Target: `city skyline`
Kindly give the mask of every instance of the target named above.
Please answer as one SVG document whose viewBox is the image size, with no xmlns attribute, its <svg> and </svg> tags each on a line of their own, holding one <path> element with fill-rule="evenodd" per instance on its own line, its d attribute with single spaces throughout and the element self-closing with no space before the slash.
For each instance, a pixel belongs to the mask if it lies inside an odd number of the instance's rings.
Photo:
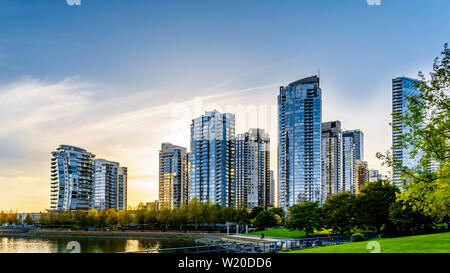
<svg viewBox="0 0 450 273">
<path fill-rule="evenodd" d="M 116 1 L 110 5 L 85 1 L 79 6 L 69 6 L 62 1 L 42 1 L 38 4 L 6 0 L 8 8 L 2 10 L 0 18 L 0 125 L 0 210 L 39 211 L 48 208 L 50 175 L 49 170 L 50 152 L 61 144 L 70 144 L 100 154 L 105 158 L 123 163 L 128 169 L 128 204 L 135 206 L 139 203 L 158 199 L 158 152 L 163 141 L 189 148 L 189 126 L 192 119 L 204 113 L 219 108 L 228 113 L 227 106 L 256 106 L 258 117 L 266 115 L 266 122 L 255 122 L 248 113 L 244 118 L 236 112 L 236 134 L 243 133 L 249 128 L 264 128 L 271 137 L 271 169 L 276 172 L 277 127 L 270 118 L 277 115 L 276 104 L 279 86 L 320 72 L 323 104 L 322 122 L 341 120 L 344 130 L 361 129 L 365 134 L 364 160 L 368 162 L 369 169 L 380 169 L 384 175 L 387 171 L 375 157 L 375 152 L 383 152 L 391 147 L 392 79 L 401 76 L 415 78 L 419 70 L 430 72 L 433 58 L 438 54 L 450 31 L 441 25 L 450 6 L 448 2 L 432 3 L 383 1 L 383 6 L 368 6 L 365 1 L 350 3 L 338 3 L 334 1 L 267 3 L 254 5 L 232 1 L 226 4 L 216 4 L 200 1 L 192 5 L 150 4 L 143 1 L 125 4 Z M 104 23 L 92 24 L 99 15 Z M 110 14 L 121 14 L 119 20 Z M 157 14 L 168 14 L 167 19 Z"/>
</svg>

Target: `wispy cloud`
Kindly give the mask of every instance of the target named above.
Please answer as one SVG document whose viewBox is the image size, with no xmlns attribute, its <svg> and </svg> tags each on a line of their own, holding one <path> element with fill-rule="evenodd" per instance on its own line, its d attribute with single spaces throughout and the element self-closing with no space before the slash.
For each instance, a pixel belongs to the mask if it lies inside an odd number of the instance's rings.
<svg viewBox="0 0 450 273">
<path fill-rule="evenodd" d="M 234 104 L 256 92 L 272 89 L 275 85 L 271 85 L 235 90 L 222 88 L 215 93 L 201 98 L 186 98 L 173 101 L 164 101 L 162 97 L 155 97 L 155 89 L 151 90 L 99 97 L 95 92 L 100 86 L 85 82 L 76 76 L 59 82 L 51 82 L 30 78 L 25 78 L 17 82 L 0 87 L 0 208 L 19 208 L 23 210 L 40 209 L 48 206 L 49 198 L 49 166 L 50 152 L 61 144 L 69 144 L 83 147 L 101 157 L 118 161 L 130 168 L 129 189 L 129 199 L 132 206 L 139 201 L 149 201 L 157 198 L 158 152 L 161 142 L 168 141 L 189 147 L 189 129 L 192 118 L 206 110 L 212 110 L 215 104 L 224 106 Z M 28 199 L 15 200 L 4 196 L 19 190 L 28 191 Z M 196 105 L 199 99 L 202 105 Z M 156 93 L 164 93 L 163 89 Z"/>
</svg>

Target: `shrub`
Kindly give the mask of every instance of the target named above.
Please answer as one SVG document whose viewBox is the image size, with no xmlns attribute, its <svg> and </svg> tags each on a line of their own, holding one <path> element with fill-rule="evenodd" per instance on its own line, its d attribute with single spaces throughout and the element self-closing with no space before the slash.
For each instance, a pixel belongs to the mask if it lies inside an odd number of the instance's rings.
<svg viewBox="0 0 450 273">
<path fill-rule="evenodd" d="M 364 235 L 360 233 L 354 233 L 352 236 L 352 242 L 357 242 L 364 241 Z"/>
</svg>

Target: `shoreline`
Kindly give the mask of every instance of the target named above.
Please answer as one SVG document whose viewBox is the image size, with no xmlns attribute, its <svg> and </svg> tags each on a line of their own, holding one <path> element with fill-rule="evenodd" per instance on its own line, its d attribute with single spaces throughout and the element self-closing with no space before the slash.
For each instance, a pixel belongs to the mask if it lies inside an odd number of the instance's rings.
<svg viewBox="0 0 450 273">
<path fill-rule="evenodd" d="M 77 231 L 61 230 L 63 231 L 53 230 L 37 229 L 33 230 L 17 229 L 19 230 L 11 229 L 0 229 L 0 236 L 23 237 L 86 237 L 99 238 L 104 237 L 129 238 L 152 239 L 184 239 L 189 240 L 206 239 L 214 241 L 219 240 L 222 236 L 222 234 L 216 233 L 195 233 L 173 232 L 162 232 L 118 231 Z"/>
<path fill-rule="evenodd" d="M 214 244 L 232 242 L 237 242 L 241 243 L 262 241 L 258 236 L 235 236 L 235 234 L 231 234 L 229 235 L 221 233 L 199 233 L 171 232 L 149 231 L 142 232 L 138 231 L 75 231 L 63 230 L 31 229 L 0 229 L 0 236 L 15 237 L 32 237 L 36 238 L 53 237 L 80 237 L 103 238 L 119 238 L 142 239 L 191 240 L 206 244 Z"/>
</svg>

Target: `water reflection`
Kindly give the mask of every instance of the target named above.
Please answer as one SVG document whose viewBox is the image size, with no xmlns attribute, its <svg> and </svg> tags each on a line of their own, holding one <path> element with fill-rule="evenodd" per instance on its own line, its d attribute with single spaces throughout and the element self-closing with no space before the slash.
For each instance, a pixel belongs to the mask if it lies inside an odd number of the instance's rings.
<svg viewBox="0 0 450 273">
<path fill-rule="evenodd" d="M 136 251 L 151 249 L 168 248 L 199 245 L 194 240 L 183 240 L 170 238 L 154 239 L 136 239 L 105 237 L 52 237 L 40 238 L 18 237 L 0 237 L 0 253 L 70 253 L 74 250 L 71 246 L 68 250 L 68 242 L 75 241 L 79 243 L 81 253 L 108 253 Z"/>
</svg>

